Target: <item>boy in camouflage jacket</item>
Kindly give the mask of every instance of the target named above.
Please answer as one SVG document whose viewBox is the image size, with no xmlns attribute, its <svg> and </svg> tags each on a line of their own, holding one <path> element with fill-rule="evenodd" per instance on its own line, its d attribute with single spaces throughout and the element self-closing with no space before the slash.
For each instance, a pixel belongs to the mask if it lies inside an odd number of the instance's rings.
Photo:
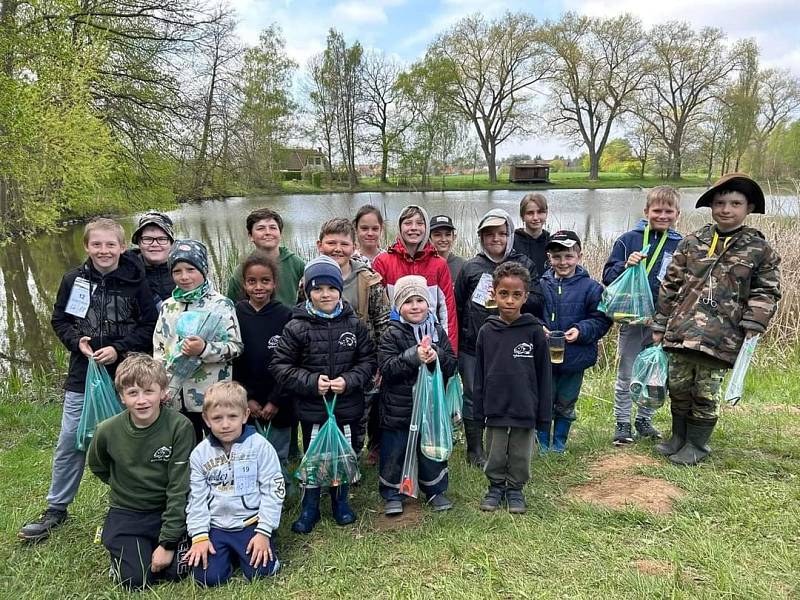
<svg viewBox="0 0 800 600">
<path fill-rule="evenodd" d="M 744 339 L 765 331 L 776 310 L 780 296 L 779 257 L 759 230 L 743 225 L 749 213 L 764 213 L 765 202 L 763 193 L 755 181 L 740 173 L 732 173 L 723 177 L 697 200 L 696 207 L 710 206 L 714 222 L 683 239 L 677 248 L 661 286 L 653 326 L 653 342 L 660 343 L 670 355 L 668 382 L 672 416 L 672 438 L 656 446 L 656 450 L 675 464 L 695 465 L 711 452 L 707 444 L 718 418 L 719 393 L 726 370 L 732 367 Z"/>
</svg>

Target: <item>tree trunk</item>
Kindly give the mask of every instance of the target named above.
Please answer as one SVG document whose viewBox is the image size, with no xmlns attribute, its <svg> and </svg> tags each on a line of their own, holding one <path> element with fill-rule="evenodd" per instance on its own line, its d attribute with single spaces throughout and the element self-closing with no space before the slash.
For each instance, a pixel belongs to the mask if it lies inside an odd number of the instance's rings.
<svg viewBox="0 0 800 600">
<path fill-rule="evenodd" d="M 497 182 L 496 155 L 496 148 L 490 140 L 487 140 L 484 150 L 485 157 L 487 162 L 489 177 L 489 182 L 493 184 Z"/>
<path fill-rule="evenodd" d="M 671 179 L 680 179 L 681 175 L 681 166 L 682 162 L 681 151 L 678 147 L 678 149 L 673 149 L 673 153 L 672 160 L 670 176 Z"/>
<path fill-rule="evenodd" d="M 211 119 L 217 75 L 218 56 L 215 56 L 212 71 L 204 117 L 200 147 L 196 163 L 195 182 L 193 196 L 198 198 L 202 195 L 208 181 L 208 176 L 206 166 L 206 157 L 211 123 Z"/>
<path fill-rule="evenodd" d="M 589 181 L 599 181 L 599 161 L 600 157 L 597 153 L 590 150 L 589 152 L 590 164 Z"/>
</svg>

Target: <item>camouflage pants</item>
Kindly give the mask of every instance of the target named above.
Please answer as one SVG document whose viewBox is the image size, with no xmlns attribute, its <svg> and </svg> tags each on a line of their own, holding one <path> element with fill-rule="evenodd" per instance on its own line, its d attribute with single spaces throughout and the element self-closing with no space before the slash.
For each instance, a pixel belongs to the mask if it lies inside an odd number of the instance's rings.
<svg viewBox="0 0 800 600">
<path fill-rule="evenodd" d="M 698 362 L 691 356 L 679 353 L 669 353 L 669 371 L 668 378 L 669 394 L 673 412 L 692 416 L 697 419 L 714 420 L 718 418 L 721 387 L 726 369 L 708 367 Z"/>
</svg>

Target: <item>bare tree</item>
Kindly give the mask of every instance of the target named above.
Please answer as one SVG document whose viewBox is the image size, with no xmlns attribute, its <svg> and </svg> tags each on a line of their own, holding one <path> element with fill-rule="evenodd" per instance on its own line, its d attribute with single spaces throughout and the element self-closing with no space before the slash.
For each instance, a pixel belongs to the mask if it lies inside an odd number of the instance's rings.
<svg viewBox="0 0 800 600">
<path fill-rule="evenodd" d="M 533 85 L 545 78 L 550 73 L 553 60 L 544 50 L 539 27 L 534 17 L 526 13 L 508 13 L 500 19 L 488 23 L 479 13 L 463 18 L 449 30 L 437 37 L 428 50 L 428 55 L 439 60 L 443 67 L 442 76 L 449 80 L 448 99 L 473 125 L 488 165 L 490 182 L 497 182 L 496 158 L 498 146 L 510 137 L 529 132 L 532 119 L 531 95 Z"/>
<path fill-rule="evenodd" d="M 630 115 L 629 126 L 626 132 L 625 138 L 629 143 L 632 154 L 640 164 L 640 178 L 644 179 L 647 164 L 652 152 L 653 148 L 657 141 L 657 134 L 652 126 L 646 121 L 634 115 Z"/>
<path fill-rule="evenodd" d="M 759 103 L 754 136 L 753 169 L 754 175 L 761 176 L 763 169 L 763 156 L 769 136 L 778 128 L 786 123 L 800 108 L 800 79 L 792 75 L 788 70 L 766 69 L 759 74 Z"/>
<path fill-rule="evenodd" d="M 390 153 L 397 149 L 397 145 L 404 133 L 412 124 L 411 112 L 403 104 L 404 96 L 398 84 L 401 68 L 397 62 L 383 54 L 372 52 L 365 55 L 363 66 L 363 93 L 365 108 L 363 119 L 365 124 L 376 132 L 366 138 L 370 148 L 378 147 L 381 159 L 381 170 L 380 179 L 383 184 L 388 182 L 387 173 Z"/>
<path fill-rule="evenodd" d="M 334 141 L 336 114 L 336 109 L 331 88 L 326 79 L 326 74 L 324 68 L 324 54 L 321 53 L 310 58 L 307 66 L 309 78 L 307 86 L 307 91 L 312 119 L 310 137 L 322 144 L 327 158 L 327 168 L 329 180 L 333 177 Z"/>
<path fill-rule="evenodd" d="M 637 114 L 652 125 L 670 156 L 669 177 L 677 178 L 681 177 L 682 155 L 687 131 L 697 126 L 703 115 L 701 108 L 707 103 L 720 95 L 722 87 L 727 78 L 739 65 L 741 50 L 738 45 L 729 51 L 725 46 L 723 32 L 715 28 L 704 28 L 696 32 L 686 23 L 673 21 L 655 26 L 649 34 L 652 66 L 644 80 L 645 85 L 636 108 Z"/>
<path fill-rule="evenodd" d="M 626 110 L 628 101 L 641 90 L 648 65 L 646 54 L 646 40 L 640 21 L 628 14 L 604 20 L 568 13 L 545 31 L 545 38 L 555 58 L 555 71 L 552 82 L 550 125 L 557 131 L 586 147 L 590 163 L 590 180 L 598 180 L 600 160 L 615 121 Z"/>
</svg>

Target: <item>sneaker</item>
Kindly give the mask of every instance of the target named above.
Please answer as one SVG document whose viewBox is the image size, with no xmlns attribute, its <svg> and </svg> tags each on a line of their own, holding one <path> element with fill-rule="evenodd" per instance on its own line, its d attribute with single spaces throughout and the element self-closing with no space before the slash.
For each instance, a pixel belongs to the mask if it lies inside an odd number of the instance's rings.
<svg viewBox="0 0 800 600">
<path fill-rule="evenodd" d="M 404 509 L 403 504 L 401 500 L 386 500 L 384 504 L 384 514 L 387 516 L 392 516 L 402 514 Z"/>
<path fill-rule="evenodd" d="M 514 490 L 510 489 L 506 491 L 506 500 L 509 513 L 516 514 L 523 514 L 526 512 L 527 508 L 526 502 L 522 490 Z"/>
<path fill-rule="evenodd" d="M 490 486 L 479 507 L 483 511 L 493 512 L 499 508 L 504 496 L 505 490 L 498 486 Z"/>
<path fill-rule="evenodd" d="M 453 503 L 444 493 L 440 493 L 433 496 L 428 499 L 428 503 L 432 508 L 432 510 L 436 512 L 449 510 L 453 508 Z"/>
<path fill-rule="evenodd" d="M 639 437 L 641 438 L 662 439 L 662 434 L 652 424 L 651 419 L 637 418 L 634 424 Z"/>
<path fill-rule="evenodd" d="M 623 422 L 618 422 L 617 421 L 613 441 L 614 446 L 619 446 L 628 444 L 632 444 L 634 440 L 632 435 L 631 424 Z"/>
<path fill-rule="evenodd" d="M 24 525 L 17 534 L 18 538 L 26 542 L 35 543 L 43 541 L 49 538 L 51 530 L 56 528 L 65 522 L 67 518 L 67 511 L 58 509 L 48 508 L 43 512 L 39 518 Z"/>
</svg>

